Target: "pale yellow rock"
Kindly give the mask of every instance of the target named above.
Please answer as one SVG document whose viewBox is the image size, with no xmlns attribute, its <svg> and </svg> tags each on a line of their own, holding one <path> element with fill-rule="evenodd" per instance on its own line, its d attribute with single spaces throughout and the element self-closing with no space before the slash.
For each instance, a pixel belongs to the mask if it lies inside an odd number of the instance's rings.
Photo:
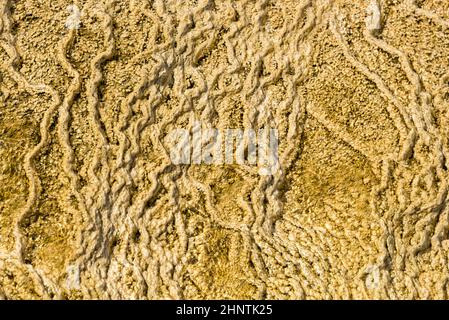
<svg viewBox="0 0 449 320">
<path fill-rule="evenodd" d="M 0 299 L 407 299 L 446 299 L 448 295 L 449 209 L 448 205 L 449 61 L 449 1 L 345 0 L 219 1 L 37 0 L 0 0 Z M 202 130 L 251 129 L 276 128 L 279 142 L 279 166 L 270 171 L 253 164 L 173 164 L 170 159 L 169 134 L 179 128 L 193 134 Z"/>
</svg>

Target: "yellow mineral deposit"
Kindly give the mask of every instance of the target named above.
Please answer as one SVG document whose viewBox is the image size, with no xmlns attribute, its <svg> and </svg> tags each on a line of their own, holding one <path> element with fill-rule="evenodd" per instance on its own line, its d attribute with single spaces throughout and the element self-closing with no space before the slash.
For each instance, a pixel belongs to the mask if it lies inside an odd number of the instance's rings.
<svg viewBox="0 0 449 320">
<path fill-rule="evenodd" d="M 0 0 L 0 299 L 258 299 L 433 299 L 449 297 L 449 208 L 448 203 L 449 131 L 449 1 L 432 0 L 276 0 L 257 1 L 155 0 Z M 202 139 L 195 139 L 195 132 L 257 132 L 265 127 L 276 131 L 276 170 L 261 169 L 256 150 L 266 150 L 246 142 L 238 146 L 239 162 L 227 145 L 216 145 L 219 150 L 228 150 L 222 161 L 191 161 L 194 150 L 204 150 Z M 172 163 L 168 135 L 183 131 L 189 144 L 184 162 Z"/>
</svg>

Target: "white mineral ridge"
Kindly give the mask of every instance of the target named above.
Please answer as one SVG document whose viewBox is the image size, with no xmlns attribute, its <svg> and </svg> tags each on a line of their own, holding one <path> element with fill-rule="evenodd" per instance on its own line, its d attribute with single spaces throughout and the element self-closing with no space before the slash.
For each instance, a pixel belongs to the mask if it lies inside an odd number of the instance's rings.
<svg viewBox="0 0 449 320">
<path fill-rule="evenodd" d="M 366 26 L 369 31 L 377 31 L 381 29 L 381 11 L 379 5 L 377 1 L 373 1 L 367 6 L 366 11 L 367 15 L 366 20 Z"/>
</svg>

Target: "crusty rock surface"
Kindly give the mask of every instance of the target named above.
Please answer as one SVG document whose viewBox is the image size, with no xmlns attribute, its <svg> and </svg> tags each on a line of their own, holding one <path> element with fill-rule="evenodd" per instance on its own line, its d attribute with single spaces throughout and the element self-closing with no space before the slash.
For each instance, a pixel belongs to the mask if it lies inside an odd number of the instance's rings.
<svg viewBox="0 0 449 320">
<path fill-rule="evenodd" d="M 449 131 L 449 2 L 433 0 L 259 0 L 153 0 L 0 0 L 0 298 L 11 299 L 362 299 L 444 299 L 448 297 L 449 211 L 448 203 Z M 232 164 L 214 165 L 199 164 L 173 165 L 165 136 L 176 128 L 190 129 L 198 121 L 207 128 L 274 128 L 278 129 L 280 169 L 272 175 L 259 175 L 257 166 Z"/>
</svg>

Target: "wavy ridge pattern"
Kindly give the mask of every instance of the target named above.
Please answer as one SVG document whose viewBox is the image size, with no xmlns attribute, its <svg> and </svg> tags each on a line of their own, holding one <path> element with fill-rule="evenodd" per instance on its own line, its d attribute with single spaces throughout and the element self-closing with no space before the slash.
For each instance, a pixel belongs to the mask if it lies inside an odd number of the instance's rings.
<svg viewBox="0 0 449 320">
<path fill-rule="evenodd" d="M 393 35 L 409 16 L 426 21 L 424 34 L 414 33 L 418 48 L 422 37 L 445 35 L 436 57 L 447 64 L 448 26 L 446 19 L 411 0 L 398 4 L 386 0 L 376 1 L 382 15 L 382 29 L 366 27 L 367 4 L 363 1 L 310 0 L 278 2 L 272 1 L 124 1 L 116 0 L 54 1 L 55 8 L 63 10 L 74 4 L 81 10 L 81 28 L 68 30 L 64 26 L 67 15 L 39 11 L 37 1 L 30 1 L 31 27 L 40 30 L 41 21 L 52 21 L 44 44 L 54 51 L 55 62 L 44 59 L 38 45 L 21 48 L 27 27 L 23 1 L 0 0 L 1 61 L 0 81 L 9 76 L 18 89 L 16 102 L 5 99 L 7 107 L 25 108 L 28 95 L 41 101 L 46 110 L 33 105 L 30 117 L 38 123 L 39 141 L 27 152 L 21 169 L 29 187 L 25 206 L 13 212 L 15 240 L 13 253 L 0 244 L 0 298 L 141 299 L 224 298 L 294 299 L 405 298 L 447 298 L 449 209 L 448 204 L 448 70 L 428 78 L 419 61 L 426 60 L 425 50 L 414 49 Z M 193 133 L 206 128 L 278 128 L 280 169 L 271 176 L 260 176 L 256 165 L 173 165 L 167 133 L 179 127 Z M 60 238 L 44 220 L 53 200 L 65 209 L 52 212 L 70 233 Z M 67 243 L 69 253 L 55 265 L 44 255 L 58 250 L 57 243 Z M 46 169 L 59 172 L 61 192 L 48 179 Z M 59 74 L 36 81 L 36 70 L 58 70 Z M 32 62 L 20 57 L 24 50 L 31 50 Z"/>
</svg>

